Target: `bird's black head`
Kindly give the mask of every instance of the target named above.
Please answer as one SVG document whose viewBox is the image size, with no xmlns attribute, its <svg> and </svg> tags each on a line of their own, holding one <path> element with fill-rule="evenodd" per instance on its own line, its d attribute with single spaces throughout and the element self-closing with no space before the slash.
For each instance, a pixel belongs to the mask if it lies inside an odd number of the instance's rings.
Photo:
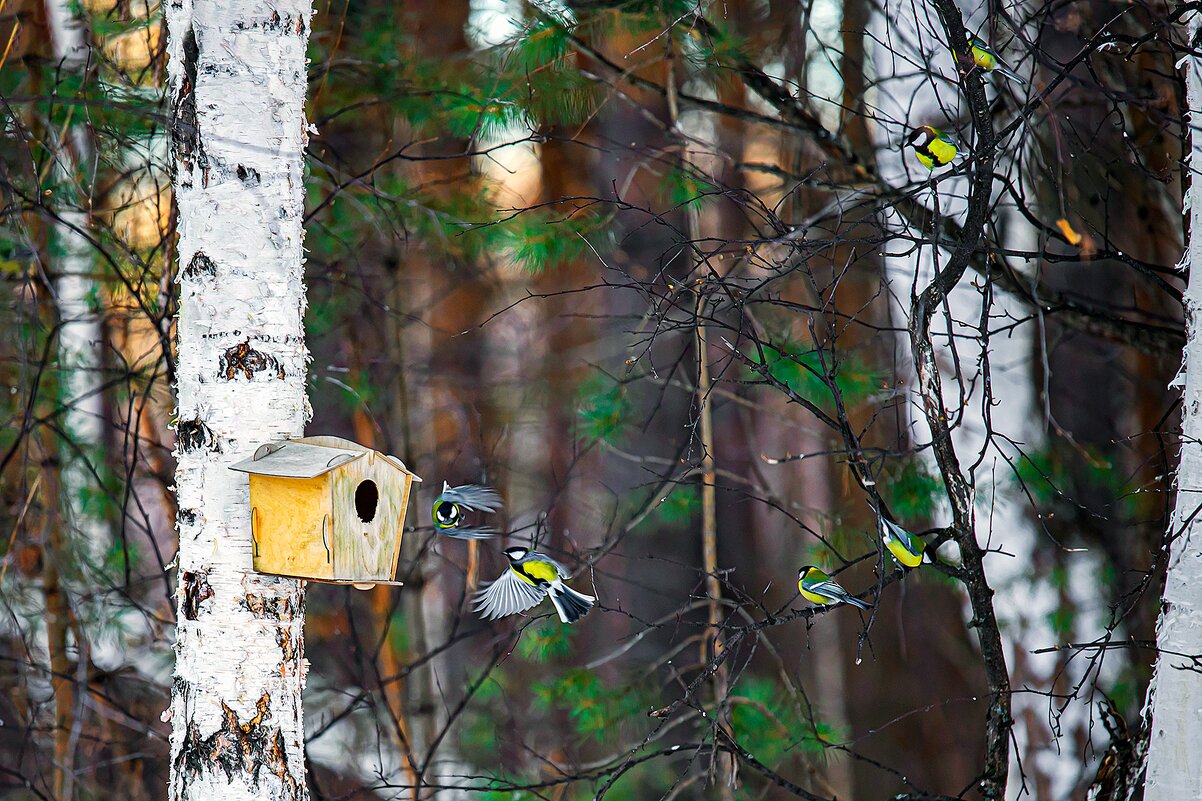
<svg viewBox="0 0 1202 801">
<path fill-rule="evenodd" d="M 462 520 L 462 512 L 456 503 L 445 501 L 437 501 L 433 508 L 433 514 L 435 522 L 439 527 L 448 528 L 458 526 Z"/>
<path fill-rule="evenodd" d="M 817 566 L 809 564 L 805 564 L 799 569 L 798 574 L 799 579 L 805 578 L 806 575 L 812 570 L 818 570 Z"/>
<path fill-rule="evenodd" d="M 519 546 L 514 546 L 504 550 L 503 552 L 510 561 L 518 561 L 524 558 L 528 555 L 529 551 L 527 548 Z"/>
<path fill-rule="evenodd" d="M 936 138 L 936 132 L 934 128 L 924 125 L 912 130 L 908 136 L 906 142 L 909 145 L 917 147 L 924 147 Z"/>
</svg>

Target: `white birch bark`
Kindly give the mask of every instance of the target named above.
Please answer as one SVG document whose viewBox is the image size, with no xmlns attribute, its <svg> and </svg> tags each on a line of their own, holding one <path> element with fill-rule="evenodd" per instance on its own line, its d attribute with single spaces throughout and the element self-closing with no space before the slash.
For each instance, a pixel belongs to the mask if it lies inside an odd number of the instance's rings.
<svg viewBox="0 0 1202 801">
<path fill-rule="evenodd" d="M 52 125 L 49 135 L 53 150 L 53 177 L 57 185 L 58 217 L 53 224 L 54 299 L 59 321 L 57 357 L 60 374 L 63 437 L 58 447 L 61 458 L 61 506 L 66 526 L 48 539 L 50 560 L 65 560 L 69 550 L 97 559 L 107 544 L 101 516 L 86 501 L 93 471 L 88 462 L 97 454 L 102 436 L 102 398 L 98 371 L 101 325 L 88 300 L 93 290 L 94 253 L 84 233 L 90 224 L 84 201 L 91 188 L 77 185 L 77 164 L 90 162 L 91 147 L 82 125 L 75 124 L 56 134 Z M 55 795 L 69 800 L 74 794 L 75 756 L 79 737 L 77 698 L 70 683 L 60 675 L 51 681 L 55 698 Z M 69 610 L 78 607 L 56 564 L 45 572 L 43 584 L 47 664 L 61 672 L 67 660 Z M 45 9 L 55 63 L 65 72 L 81 71 L 89 53 L 83 31 L 67 0 L 46 0 Z"/>
<path fill-rule="evenodd" d="M 1186 163 L 1190 170 L 1190 186 L 1184 205 L 1189 217 L 1189 243 L 1181 266 L 1192 269 L 1184 300 L 1188 331 L 1181 372 L 1173 384 L 1183 386 L 1181 453 L 1177 477 L 1177 498 L 1169 533 L 1175 536 L 1170 546 L 1167 576 L 1157 633 L 1158 657 L 1150 690 L 1151 724 L 1144 795 L 1145 801 L 1195 801 L 1202 796 L 1202 676 L 1196 663 L 1183 655 L 1202 655 L 1202 539 L 1202 515 L 1198 514 L 1202 501 L 1202 338 L 1199 327 L 1202 304 L 1202 187 L 1195 170 L 1202 164 L 1202 138 L 1196 128 L 1202 108 L 1202 58 L 1194 54 L 1183 59 L 1187 92 L 1190 150 Z M 1188 41 L 1195 42 L 1202 28 L 1202 16 L 1190 14 Z"/>
<path fill-rule="evenodd" d="M 69 126 L 55 150 L 54 176 L 61 185 L 59 219 L 53 226 L 56 251 L 54 293 L 60 323 L 58 350 L 59 367 L 62 372 L 63 429 L 75 442 L 63 448 L 62 484 L 65 510 L 74 533 L 71 540 L 82 545 L 85 553 L 99 554 L 104 549 L 103 528 L 99 517 L 86 508 L 83 500 L 92 478 L 88 462 L 101 442 L 103 409 L 99 375 L 100 322 L 88 302 L 94 288 L 92 274 L 96 266 L 92 248 L 84 234 L 90 224 L 82 202 L 87 195 L 87 187 L 71 187 L 78 163 L 88 163 L 92 151 L 82 125 Z M 55 60 L 66 71 L 82 69 L 87 57 L 87 46 L 79 20 L 75 18 L 68 0 L 48 0 L 45 6 Z"/>
<path fill-rule="evenodd" d="M 253 573 L 247 477 L 226 468 L 263 443 L 300 434 L 309 412 L 305 391 L 307 355 L 303 340 L 303 152 L 307 137 L 303 106 L 307 84 L 305 53 L 312 13 L 310 0 L 171 0 L 164 9 L 168 27 L 173 179 L 178 214 L 179 264 L 177 484 L 179 548 L 177 660 L 170 717 L 172 722 L 170 799 L 262 799 L 306 801 L 301 695 L 307 664 L 303 657 L 303 583 Z"/>
<path fill-rule="evenodd" d="M 1005 553 L 988 555 L 984 564 L 995 592 L 994 607 L 1003 638 L 1012 686 L 1051 692 L 1059 674 L 1073 683 L 1078 677 L 1075 666 L 1063 666 L 1057 653 L 1034 654 L 1030 651 L 1058 642 L 1049 620 L 1062 602 L 1037 555 L 1042 534 L 1030 519 L 1026 499 L 1013 490 L 1013 471 L 1004 457 L 1018 461 L 1014 450 L 1003 453 L 989 439 L 989 427 L 1034 452 L 1042 438 L 1035 388 L 1035 366 L 1030 357 L 1036 332 L 1031 324 L 990 340 L 992 407 L 987 421 L 979 371 L 981 348 L 973 343 L 982 309 L 982 295 L 971 286 L 976 277 L 970 273 L 947 299 L 960 362 L 947 344 L 948 316 L 937 312 L 932 327 L 935 350 L 946 375 L 957 375 L 968 392 L 960 409 L 957 388 L 944 384 L 949 414 L 962 422 L 953 431 L 953 442 L 967 465 L 986 455 L 972 478 L 977 491 L 979 537 Z M 949 127 L 946 121 L 964 118 L 958 91 L 911 69 L 910 64 L 929 60 L 922 48 L 933 48 L 932 71 L 954 77 L 956 70 L 944 45 L 947 36 L 934 13 L 917 12 L 907 3 L 887 2 L 874 21 L 877 32 L 874 59 L 878 119 L 891 121 L 877 127 L 877 161 L 882 174 L 895 186 L 923 179 L 928 173 L 906 149 L 897 147 L 910 128 L 925 124 Z M 1086 702 L 1075 702 L 1056 715 L 1060 738 L 1047 721 L 1059 704 L 1034 692 L 1015 692 L 1011 698 L 1014 725 L 1007 798 L 1014 799 L 1042 787 L 1051 798 L 1067 797 L 1082 772 L 1080 754 L 1070 743 L 1089 724 Z M 885 257 L 886 271 L 894 298 L 890 311 L 900 329 L 905 331 L 912 283 L 924 288 L 933 278 L 936 258 L 944 265 L 949 252 L 924 247 L 911 254 Z M 937 191 L 940 214 L 962 221 L 969 182 L 962 177 L 942 180 Z M 995 291 L 991 313 L 994 319 L 1020 319 L 1028 312 L 1011 297 Z M 1003 202 L 996 213 L 1011 215 L 1008 228 L 1013 246 L 1030 245 L 1031 228 Z M 1075 587 L 1097 572 L 1095 561 L 1081 553 L 1065 566 Z M 930 441 L 925 418 L 915 399 L 909 408 L 909 423 L 917 441 Z M 973 0 L 959 2 L 971 31 L 980 28 L 983 7 Z M 910 364 L 908 337 L 899 336 L 900 364 Z M 933 207 L 933 191 L 923 189 L 918 199 Z M 962 154 L 972 145 L 972 131 L 964 130 Z M 911 235 L 929 238 L 931 231 L 910 230 Z M 1023 788 L 1019 759 L 1029 787 Z M 892 224 L 905 231 L 904 220 Z M 972 615 L 965 600 L 964 617 Z"/>
</svg>

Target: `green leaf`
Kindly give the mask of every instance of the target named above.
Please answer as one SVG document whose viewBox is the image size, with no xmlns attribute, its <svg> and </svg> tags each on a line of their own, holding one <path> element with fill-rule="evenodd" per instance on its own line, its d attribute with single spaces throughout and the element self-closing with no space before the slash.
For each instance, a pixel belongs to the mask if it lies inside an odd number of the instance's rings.
<svg viewBox="0 0 1202 801">
<path fill-rule="evenodd" d="M 870 399 L 877 391 L 879 383 L 877 374 L 868 365 L 845 354 L 833 364 L 829 353 L 821 357 L 816 350 L 804 348 L 799 344 L 786 340 L 762 345 L 762 361 L 755 348 L 747 348 L 746 353 L 753 361 L 766 365 L 770 376 L 798 395 L 828 410 L 833 408 L 834 397 L 824 375 L 823 360 L 831 373 L 846 406 L 854 407 Z M 756 380 L 756 374 L 748 368 L 749 380 Z"/>
<path fill-rule="evenodd" d="M 762 762 L 775 765 L 791 748 L 798 748 L 807 754 L 824 755 L 832 744 L 841 742 L 843 738 L 831 725 L 816 718 L 812 720 L 801 718 L 795 705 L 790 702 L 776 680 L 753 676 L 740 681 L 732 691 L 733 702 L 731 714 L 732 727 L 739 741 Z"/>
<path fill-rule="evenodd" d="M 577 404 L 579 420 L 577 430 L 578 437 L 586 441 L 614 441 L 626 425 L 631 409 L 625 385 L 601 375 L 594 375 L 584 382 L 580 390 Z"/>
<path fill-rule="evenodd" d="M 601 222 L 592 214 L 578 210 L 567 217 L 548 208 L 519 214 L 498 224 L 498 243 L 515 265 L 531 273 L 539 273 L 582 258 L 592 252 L 586 236 L 595 233 Z"/>
<path fill-rule="evenodd" d="M 904 524 L 911 524 L 916 521 L 930 519 L 938 498 L 942 495 L 944 487 L 942 478 L 932 471 L 928 461 L 917 456 L 902 460 L 894 460 L 878 482 L 878 486 L 892 513 Z"/>
<path fill-rule="evenodd" d="M 518 643 L 518 652 L 524 658 L 537 663 L 545 662 L 552 658 L 565 656 L 571 651 L 571 628 L 562 624 L 557 619 L 544 621 L 534 626 L 528 627 L 523 633 Z"/>
<path fill-rule="evenodd" d="M 671 488 L 667 494 L 654 509 L 654 516 L 660 523 L 670 526 L 677 526 L 688 523 L 695 518 L 700 507 L 701 492 L 698 486 L 694 484 L 677 484 Z"/>
<path fill-rule="evenodd" d="M 570 45 L 570 32 L 571 22 L 566 15 L 556 16 L 544 10 L 547 15 L 536 20 L 510 42 L 503 46 L 503 50 L 515 66 L 522 71 L 533 71 L 562 59 L 568 52 Z"/>
<path fill-rule="evenodd" d="M 647 695 L 635 686 L 609 686 L 602 681 L 596 672 L 585 668 L 569 668 L 557 678 L 537 683 L 532 687 L 535 707 L 545 712 L 564 711 L 572 721 L 577 733 L 599 742 L 616 742 L 620 740 L 619 724 L 625 721 L 640 719 L 649 705 Z"/>
<path fill-rule="evenodd" d="M 691 165 L 675 167 L 667 171 L 663 178 L 663 185 L 672 206 L 683 208 L 690 207 L 699 209 L 707 202 L 713 199 L 718 191 L 717 187 L 706 179 L 703 174 Z"/>
</svg>

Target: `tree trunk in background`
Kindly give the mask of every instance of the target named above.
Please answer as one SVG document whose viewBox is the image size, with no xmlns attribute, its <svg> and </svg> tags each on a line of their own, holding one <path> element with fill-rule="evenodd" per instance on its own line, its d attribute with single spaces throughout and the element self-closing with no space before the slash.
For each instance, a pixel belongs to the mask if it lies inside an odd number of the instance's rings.
<svg viewBox="0 0 1202 801">
<path fill-rule="evenodd" d="M 71 193 L 65 198 L 71 205 L 61 210 L 54 230 L 57 247 L 55 293 L 60 322 L 59 337 L 59 361 L 64 374 L 63 402 L 66 408 L 63 429 L 74 437 L 79 447 L 96 446 L 100 440 L 102 412 L 98 378 L 100 327 L 98 320 L 89 307 L 89 296 L 93 290 L 91 275 L 94 269 L 91 246 L 83 233 L 88 228 L 88 216 L 84 210 L 84 199 Z M 83 70 L 88 57 L 88 50 L 79 21 L 74 17 L 69 0 L 48 0 L 46 10 L 56 62 L 66 71 Z M 62 183 L 60 191 L 74 186 L 76 164 L 90 161 L 91 150 L 83 128 L 77 125 L 68 127 L 57 147 L 55 167 L 56 180 Z M 76 525 L 83 525 L 84 512 L 80 509 L 80 497 L 90 480 L 86 463 L 79 464 L 80 454 L 67 454 L 63 491 Z"/>
<path fill-rule="evenodd" d="M 306 799 L 301 691 L 304 683 L 302 582 L 253 573 L 247 479 L 227 466 L 251 454 L 258 445 L 301 434 L 308 414 L 303 318 L 305 302 L 302 267 L 306 52 L 312 9 L 308 0 L 180 2 L 167 4 L 173 179 L 178 215 L 181 296 L 178 326 L 178 527 L 180 539 L 176 668 L 171 711 L 171 799 Z"/>
<path fill-rule="evenodd" d="M 477 479 L 478 461 L 464 474 L 456 459 L 463 456 L 461 445 L 473 436 L 459 427 L 479 398 L 466 389 L 477 385 L 480 374 L 479 354 L 471 350 L 466 339 L 444 336 L 442 332 L 468 330 L 480 320 L 481 297 L 469 289 L 462 277 L 450 271 L 445 260 L 410 242 L 402 258 L 393 308 L 405 309 L 420 319 L 422 324 L 398 325 L 395 342 L 403 353 L 405 402 L 396 412 L 396 429 L 405 431 L 405 452 L 412 456 L 426 480 L 414 493 L 417 526 L 428 526 L 431 506 L 444 477 L 454 477 L 452 483 Z M 463 561 L 473 546 L 459 542 L 437 544 L 438 552 L 423 546 L 424 536 L 405 537 L 402 556 L 412 567 L 413 585 L 400 592 L 402 616 L 409 629 L 410 661 L 422 660 L 405 679 L 406 710 L 418 765 L 418 785 L 401 797 L 456 800 L 468 797 L 463 791 L 422 789 L 429 785 L 453 786 L 477 771 L 460 760 L 455 732 L 446 732 L 471 667 L 442 648 L 457 632 L 459 605 L 465 591 L 464 577 L 448 563 Z M 408 30 L 415 53 L 419 59 L 445 59 L 449 68 L 471 52 L 465 33 L 470 9 L 468 0 L 449 0 L 438 3 L 398 3 L 395 16 Z M 471 162 L 455 158 L 444 161 L 436 159 L 411 165 L 408 179 L 436 194 L 467 185 Z M 421 145 L 422 155 L 463 153 L 471 148 L 471 140 L 448 137 Z M 441 363 L 456 364 L 456 371 L 446 375 L 438 368 Z M 470 273 L 474 265 L 453 265 Z M 399 142 L 412 132 L 394 134 Z"/>
<path fill-rule="evenodd" d="M 61 378 L 59 400 L 64 408 L 59 449 L 62 466 L 53 496 L 62 498 L 62 516 L 53 516 L 48 532 L 43 583 L 47 613 L 47 642 L 55 704 L 55 796 L 63 801 L 72 798 L 75 772 L 72 736 L 76 700 L 68 653 L 72 601 L 65 585 L 62 567 L 72 564 L 71 551 L 96 554 L 103 550 L 105 538 L 101 517 L 86 502 L 92 483 L 92 459 L 101 440 L 103 412 L 99 375 L 101 326 L 91 307 L 94 263 L 91 245 L 83 233 L 90 226 L 83 193 L 91 188 L 77 186 L 77 165 L 89 163 L 91 150 L 83 125 L 67 125 L 63 132 L 47 131 L 55 150 L 54 177 L 62 207 L 53 228 L 52 264 L 55 272 L 54 293 L 59 322 L 58 362 Z M 48 0 L 45 9 L 55 61 L 64 72 L 83 71 L 89 56 L 83 30 L 67 0 Z"/>
<path fill-rule="evenodd" d="M 93 480 L 89 461 L 101 439 L 103 412 L 99 378 L 100 322 L 90 307 L 94 284 L 91 276 L 95 268 L 91 244 L 84 234 L 89 224 L 85 198 L 75 185 L 77 164 L 87 165 L 92 151 L 82 125 L 68 126 L 56 143 L 54 177 L 59 186 L 59 199 L 65 204 L 54 227 L 55 304 L 59 315 L 59 368 L 62 373 L 61 400 L 65 408 L 62 429 L 71 440 L 63 445 L 62 491 L 70 526 L 77 530 L 79 542 L 93 548 L 102 547 L 102 527 L 95 509 L 84 509 L 84 498 Z M 46 9 L 55 59 L 64 71 L 83 70 L 88 57 L 88 49 L 79 22 L 74 17 L 69 0 L 48 0 Z"/>
<path fill-rule="evenodd" d="M 1133 431 L 1171 430 L 1173 399 L 1167 387 L 1178 365 L 1102 339 L 1072 332 L 1052 313 L 1042 320 L 1038 351 L 1032 355 L 1047 370 L 1042 376 L 1046 453 L 1061 474 L 1056 491 L 1072 501 L 1046 500 L 1039 526 L 1047 530 L 1036 562 L 1019 568 L 1025 575 L 1058 575 L 1062 582 L 1061 597 L 1047 598 L 1048 585 L 1036 596 L 1024 595 L 1022 605 L 1028 619 L 1045 628 L 1052 622 L 1059 642 L 1077 642 L 1103 626 L 1114 625 L 1114 640 L 1149 641 L 1155 636 L 1155 605 L 1127 602 L 1153 563 L 1168 524 L 1168 493 L 1132 493 L 1115 502 L 1113 475 L 1128 487 L 1145 487 L 1171 472 L 1161 438 L 1132 436 Z M 1063 113 L 1037 122 L 1027 146 L 1038 149 L 1029 174 L 1042 220 L 1063 217 L 1085 234 L 1102 231 L 1112 250 L 1149 263 L 1172 264 L 1182 251 L 1178 170 L 1184 139 L 1176 123 L 1182 113 L 1175 93 L 1154 109 L 1136 104 L 1120 126 L 1106 126 L 1113 108 L 1098 90 L 1142 91 L 1150 75 L 1170 73 L 1176 57 L 1166 50 L 1134 53 L 1130 58 L 1110 60 L 1103 70 L 1080 64 L 1047 101 Z M 1045 238 L 1040 246 L 1051 256 L 1035 264 L 1040 279 L 1071 298 L 1102 307 L 1129 308 L 1153 319 L 1174 320 L 1182 311 L 1172 296 L 1135 277 L 1121 260 L 1101 257 L 1069 265 L 1056 258 L 1075 249 Z M 1012 663 L 1017 686 L 1025 678 L 1018 671 L 1043 663 L 1048 689 L 1065 692 L 1092 671 L 1091 683 L 1110 693 L 1131 730 L 1136 730 L 1136 699 L 1142 696 L 1151 672 L 1146 653 L 1130 648 L 1108 650 L 1100 669 L 1068 654 L 1029 655 Z M 1080 781 L 1074 752 L 1096 734 L 1096 723 L 1082 703 L 1051 703 L 1063 757 L 1045 756 L 1043 775 L 1053 780 L 1048 796 L 1062 795 L 1066 782 Z M 1036 34 L 1046 65 L 1061 63 L 1080 49 L 1080 34 L 1057 13 L 1042 20 Z M 1172 176 L 1118 201 L 1111 188 L 1142 180 L 1149 174 Z M 1129 19 L 1121 34 L 1138 37 L 1153 29 L 1157 23 Z M 1025 702 L 1045 721 L 1049 704 Z M 1023 694 L 1015 695 L 1015 718 L 1022 714 Z M 1089 549 L 1082 552 L 1050 547 L 1054 543 Z M 1040 613 L 1040 607 L 1059 609 L 1055 618 Z M 1094 3 L 1092 13 L 1106 13 L 1104 4 Z M 1004 580 L 995 586 L 1000 596 L 1008 589 Z M 1054 743 L 1042 750 L 1051 756 Z"/>
<path fill-rule="evenodd" d="M 1168 569 L 1157 633 L 1158 657 L 1150 690 L 1151 726 L 1144 797 L 1148 801 L 1193 801 L 1202 796 L 1202 691 L 1202 675 L 1190 655 L 1202 654 L 1202 539 L 1202 516 L 1198 513 L 1202 505 L 1202 344 L 1196 315 L 1202 304 L 1202 194 L 1197 175 L 1192 176 L 1185 206 L 1189 214 L 1189 243 L 1181 267 L 1192 269 L 1184 301 L 1189 314 L 1187 340 L 1183 356 L 1184 389 L 1180 464 L 1178 471 L 1176 504 L 1169 531 L 1170 543 Z M 1191 150 L 1187 161 L 1195 170 L 1202 162 L 1202 139 L 1195 127 L 1202 112 L 1202 58 L 1192 55 L 1185 63 Z M 1202 18 L 1195 14 L 1190 17 L 1188 41 L 1193 42 L 1202 30 Z"/>
<path fill-rule="evenodd" d="M 982 465 L 969 471 L 980 499 L 988 498 L 989 517 L 977 523 L 977 536 L 982 541 L 992 535 L 1004 542 L 1006 553 L 1018 550 L 1018 558 L 989 554 L 985 566 L 991 583 L 1031 566 L 1030 549 L 1039 543 L 1021 508 L 1004 500 L 1008 470 L 1001 451 L 988 440 L 991 429 L 1025 441 L 1025 424 L 1031 413 L 1033 381 L 1024 330 L 988 341 L 988 350 L 966 338 L 978 336 L 984 297 L 965 279 L 950 294 L 943 309 L 935 313 L 931 327 L 935 355 L 945 374 L 972 376 L 980 370 L 984 356 L 1008 366 L 1005 372 L 994 367 L 989 388 L 1002 405 L 994 409 L 985 398 L 983 381 L 959 377 L 966 389 L 959 399 L 950 391 L 944 399 L 949 417 L 958 420 L 951 437 L 959 454 L 981 455 Z M 909 153 L 897 146 L 911 127 L 927 124 L 944 127 L 966 113 L 963 97 L 954 89 L 931 83 L 905 66 L 908 59 L 922 59 L 931 24 L 946 41 L 945 33 L 906 3 L 889 3 L 874 15 L 872 53 L 880 108 L 874 128 L 877 168 L 894 185 L 923 180 L 927 173 Z M 917 742 L 937 745 L 933 752 L 947 755 L 930 765 L 934 779 L 945 786 L 955 786 L 965 771 L 970 777 L 981 768 L 965 738 L 979 737 L 975 715 L 988 715 L 982 692 L 988 678 L 972 662 L 982 659 L 975 643 L 943 641 L 942 635 L 952 623 L 932 626 L 938 610 L 922 581 L 906 580 L 900 589 L 908 614 L 897 618 L 900 652 L 907 655 L 908 674 L 919 678 L 908 692 L 913 704 L 926 700 L 923 676 L 942 675 L 948 698 L 957 694 L 948 688 L 953 665 L 974 705 L 939 711 L 949 716 L 946 723 L 928 716 Z M 1043 597 L 1032 597 L 1029 586 L 1014 581 L 993 595 L 994 610 L 1003 628 L 1006 662 L 1012 669 L 1016 652 L 1047 645 L 1050 629 L 1023 631 L 1011 627 L 1023 605 L 1044 612 Z M 919 288 L 928 284 L 938 264 L 944 264 L 951 247 L 945 242 L 937 253 L 928 243 L 914 254 L 885 256 L 885 273 L 895 298 L 908 298 L 917 272 Z M 954 176 L 917 196 L 929 208 L 935 208 L 936 192 L 940 214 L 963 220 L 968 180 Z M 1033 693 L 1010 693 L 1011 714 L 1028 722 L 1047 718 L 1047 699 Z M 927 441 L 929 425 L 912 397 L 902 409 L 913 448 Z M 1028 756 L 1024 728 L 1011 732 L 1017 747 L 1010 752 L 1010 781 L 1005 797 L 1016 798 L 1021 788 L 1016 758 Z M 911 342 L 898 339 L 898 387 L 909 387 L 915 384 Z M 946 76 L 957 74 L 949 53 L 936 48 L 929 58 L 929 71 Z M 910 319 L 907 301 L 889 300 L 896 326 L 904 328 Z M 940 500 L 932 511 L 930 525 L 946 525 L 952 512 L 946 500 Z M 1044 765 L 1031 760 L 1022 762 L 1025 778 L 1039 788 Z M 970 30 L 977 30 L 981 22 L 975 8 L 959 3 Z M 973 616 L 966 597 L 959 594 L 960 624 Z M 993 298 L 993 317 L 1006 314 L 1007 299 Z M 874 646 L 878 652 L 888 649 L 886 633 L 874 633 Z M 948 346 L 947 331 L 967 339 L 954 350 Z M 885 717 L 899 712 L 887 700 L 877 706 Z M 949 732 L 955 733 L 941 749 L 938 741 Z M 927 455 L 927 468 L 935 474 L 934 457 Z M 853 708 L 853 720 L 862 718 L 866 710 Z M 1060 753 L 1077 756 L 1072 746 L 1064 746 Z M 929 229 L 910 233 L 930 237 Z M 921 529 L 920 521 L 901 521 Z M 987 743 L 979 741 L 982 754 Z"/>
</svg>

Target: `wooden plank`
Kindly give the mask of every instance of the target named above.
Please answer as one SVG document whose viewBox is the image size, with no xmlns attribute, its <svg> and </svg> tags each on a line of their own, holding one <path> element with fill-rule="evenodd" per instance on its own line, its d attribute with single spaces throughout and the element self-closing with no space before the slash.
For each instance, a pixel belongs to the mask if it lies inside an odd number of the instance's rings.
<svg viewBox="0 0 1202 801">
<path fill-rule="evenodd" d="M 334 573 L 332 532 L 327 531 L 323 544 L 322 522 L 331 512 L 329 475 L 311 479 L 283 478 L 250 474 L 252 510 L 252 532 L 255 538 L 254 568 L 260 572 L 317 579 L 333 578 Z"/>
<path fill-rule="evenodd" d="M 411 493 L 412 485 L 415 480 L 420 481 L 418 477 L 406 471 L 407 475 L 402 475 L 403 493 L 399 506 L 400 511 L 397 517 L 395 532 L 395 543 L 391 559 L 393 573 L 395 577 L 395 570 L 399 557 L 403 535 L 406 512 Z"/>
<path fill-rule="evenodd" d="M 334 576 L 341 580 L 367 582 L 393 579 L 402 531 L 400 527 L 408 497 L 409 478 L 380 455 L 372 451 L 366 457 L 339 468 L 330 475 L 334 524 L 333 528 Z M 374 512 L 368 522 L 361 519 L 356 504 L 356 491 L 365 481 L 374 481 L 378 494 Z"/>
</svg>

